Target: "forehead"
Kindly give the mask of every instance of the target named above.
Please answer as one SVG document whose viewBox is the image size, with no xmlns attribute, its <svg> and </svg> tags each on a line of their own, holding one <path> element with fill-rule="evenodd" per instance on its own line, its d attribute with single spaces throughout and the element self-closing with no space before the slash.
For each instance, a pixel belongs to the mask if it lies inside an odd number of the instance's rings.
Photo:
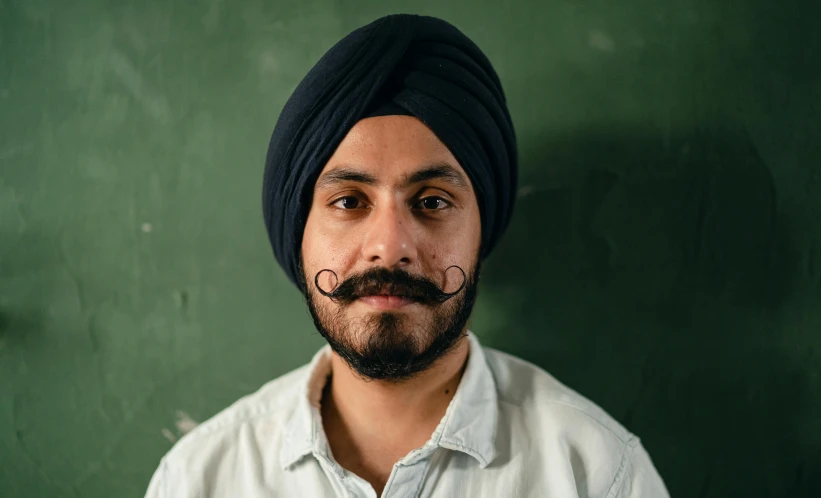
<svg viewBox="0 0 821 498">
<path fill-rule="evenodd" d="M 368 118 L 360 121 L 350 130 L 326 164 L 320 176 L 320 180 L 327 174 L 339 169 L 360 171 L 385 181 L 405 178 L 422 169 L 428 169 L 434 166 L 448 167 L 464 178 L 465 182 L 469 184 L 466 173 L 448 148 L 428 127 L 415 117 L 390 115 Z"/>
</svg>

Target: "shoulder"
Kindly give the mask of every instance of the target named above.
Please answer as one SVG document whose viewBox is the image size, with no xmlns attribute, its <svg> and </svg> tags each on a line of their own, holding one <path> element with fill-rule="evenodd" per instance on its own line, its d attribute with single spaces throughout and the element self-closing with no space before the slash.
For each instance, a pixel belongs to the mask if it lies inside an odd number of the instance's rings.
<svg viewBox="0 0 821 498">
<path fill-rule="evenodd" d="M 202 475 L 206 468 L 212 470 L 229 465 L 237 465 L 249 458 L 265 460 L 254 463 L 276 464 L 277 452 L 273 450 L 282 436 L 283 428 L 296 407 L 298 397 L 303 393 L 310 366 L 305 365 L 267 383 L 254 393 L 245 396 L 194 429 L 179 440 L 163 458 L 156 474 Z"/>
<path fill-rule="evenodd" d="M 550 475 L 557 480 L 572 480 L 576 489 L 585 489 L 590 496 L 650 496 L 662 498 L 669 496 L 662 480 L 638 438 L 595 403 L 565 385 L 543 369 L 529 362 L 491 348 L 483 348 L 487 362 L 496 383 L 500 410 L 514 449 L 528 454 L 527 459 L 534 465 L 555 466 L 556 461 L 566 459 L 569 465 L 567 475 Z"/>
<path fill-rule="evenodd" d="M 268 382 L 255 392 L 241 398 L 228 407 L 198 426 L 179 441 L 170 453 L 185 451 L 189 446 L 197 446 L 215 438 L 232 433 L 246 426 L 269 424 L 276 422 L 289 414 L 302 390 L 305 386 L 305 379 L 309 373 L 309 365 L 305 365 Z"/>
<path fill-rule="evenodd" d="M 573 418 L 575 423 L 571 425 L 589 430 L 594 429 L 608 433 L 621 442 L 626 443 L 634 436 L 617 421 L 595 403 L 565 385 L 539 366 L 522 359 L 485 346 L 485 356 L 495 379 L 500 401 L 527 411 L 535 410 L 542 417 L 551 415 L 561 418 Z"/>
<path fill-rule="evenodd" d="M 522 359 L 491 349 L 485 349 L 487 362 L 496 383 L 499 404 L 500 422 L 508 433 L 514 453 L 526 454 L 529 462 L 537 468 L 553 465 L 558 461 L 565 461 L 569 472 L 561 475 L 553 475 L 554 479 L 570 481 L 580 479 L 582 475 L 585 482 L 576 482 L 576 486 L 586 489 L 592 496 L 596 496 L 623 478 L 623 469 L 639 442 L 637 438 L 595 403 L 565 385 L 543 369 Z"/>
<path fill-rule="evenodd" d="M 599 432 L 624 444 L 628 443 L 634 436 L 617 421 L 595 403 L 562 383 L 542 368 L 530 362 L 491 348 L 484 347 L 486 360 L 496 383 L 499 401 L 512 407 L 517 410 L 540 419 L 558 419 L 567 423 L 555 426 L 565 431 L 590 431 Z"/>
</svg>

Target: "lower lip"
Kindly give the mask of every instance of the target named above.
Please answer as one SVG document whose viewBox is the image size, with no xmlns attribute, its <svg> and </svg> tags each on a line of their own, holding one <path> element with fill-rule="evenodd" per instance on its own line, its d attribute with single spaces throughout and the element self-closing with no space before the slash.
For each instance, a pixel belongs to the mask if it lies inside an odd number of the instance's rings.
<svg viewBox="0 0 821 498">
<path fill-rule="evenodd" d="M 413 303 L 414 301 L 403 297 L 379 295 L 380 296 L 368 296 L 360 298 L 361 301 L 374 308 L 383 310 L 398 309 Z"/>
</svg>

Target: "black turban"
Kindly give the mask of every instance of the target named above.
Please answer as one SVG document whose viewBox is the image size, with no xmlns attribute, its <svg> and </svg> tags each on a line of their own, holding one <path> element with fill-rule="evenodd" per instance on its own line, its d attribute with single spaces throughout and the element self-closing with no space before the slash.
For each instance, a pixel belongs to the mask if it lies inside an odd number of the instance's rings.
<svg viewBox="0 0 821 498">
<path fill-rule="evenodd" d="M 273 132 L 267 155 L 263 189 L 263 212 L 268 233 L 276 258 L 292 282 L 300 286 L 299 261 L 303 232 L 312 200 L 314 184 L 328 160 L 351 128 L 364 117 L 390 114 L 405 114 L 417 117 L 447 146 L 467 174 L 476 193 L 482 221 L 482 259 L 488 255 L 509 223 L 515 198 L 517 175 L 517 153 L 514 130 L 500 81 L 489 61 L 477 46 L 455 27 L 440 19 L 413 15 L 391 15 L 377 20 L 352 32 L 333 46 L 303 79 L 285 105 Z"/>
</svg>

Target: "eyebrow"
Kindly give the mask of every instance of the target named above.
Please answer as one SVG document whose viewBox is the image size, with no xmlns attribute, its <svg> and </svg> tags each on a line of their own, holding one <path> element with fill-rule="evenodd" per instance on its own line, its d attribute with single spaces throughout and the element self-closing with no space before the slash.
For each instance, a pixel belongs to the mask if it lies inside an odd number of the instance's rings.
<svg viewBox="0 0 821 498">
<path fill-rule="evenodd" d="M 415 184 L 436 179 L 444 181 L 455 187 L 466 191 L 470 190 L 468 182 L 464 175 L 451 165 L 446 163 L 430 165 L 412 173 L 404 175 L 396 186 L 401 189 L 406 189 Z M 375 176 L 358 170 L 350 166 L 341 166 L 325 173 L 319 178 L 315 185 L 315 189 L 329 188 L 339 183 L 352 182 L 368 185 L 375 185 L 379 183 Z"/>
</svg>

